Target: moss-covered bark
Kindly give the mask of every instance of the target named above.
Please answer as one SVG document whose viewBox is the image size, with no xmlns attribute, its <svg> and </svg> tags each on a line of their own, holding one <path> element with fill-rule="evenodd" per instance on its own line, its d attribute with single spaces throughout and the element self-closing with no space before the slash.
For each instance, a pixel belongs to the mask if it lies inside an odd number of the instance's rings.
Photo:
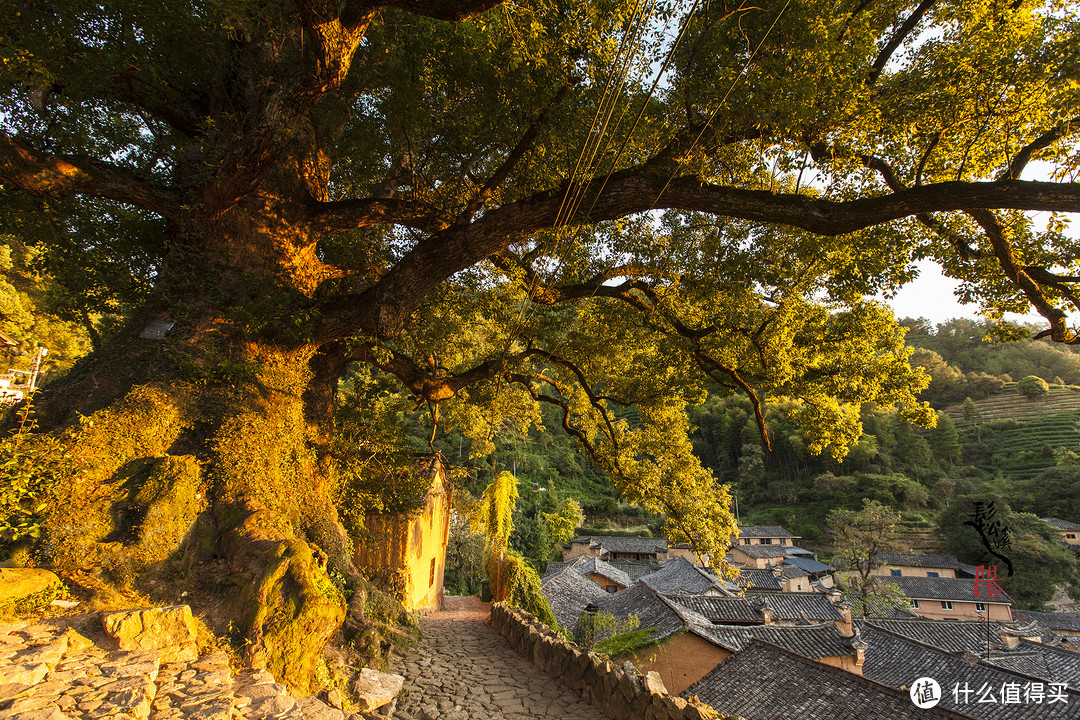
<svg viewBox="0 0 1080 720">
<path fill-rule="evenodd" d="M 238 338 L 224 354 L 220 337 L 214 345 L 224 361 L 217 370 L 206 362 L 207 353 L 195 354 L 182 333 L 163 342 L 127 337 L 125 342 L 146 346 L 126 353 L 106 351 L 76 371 L 77 377 L 63 388 L 64 397 L 44 397 L 39 418 L 44 429 L 61 438 L 69 480 L 58 487 L 38 554 L 42 562 L 63 569 L 97 572 L 108 583 L 139 586 L 146 572 L 172 555 L 193 563 L 222 563 L 228 574 L 219 580 L 249 661 L 299 692 L 308 692 L 322 648 L 340 627 L 346 615 L 346 600 L 327 572 L 328 564 L 344 577 L 355 579 L 348 540 L 337 521 L 330 462 L 318 452 L 329 429 L 318 421 L 329 415 L 310 410 L 313 348 L 259 343 Z M 156 371 L 127 364 L 139 355 L 155 357 Z M 108 401 L 96 380 L 107 376 L 115 397 Z M 89 386 L 81 400 L 70 396 Z M 78 410 L 91 404 L 89 415 Z M 333 382 L 322 372 L 320 382 Z M 192 372 L 192 356 L 200 360 Z"/>
</svg>

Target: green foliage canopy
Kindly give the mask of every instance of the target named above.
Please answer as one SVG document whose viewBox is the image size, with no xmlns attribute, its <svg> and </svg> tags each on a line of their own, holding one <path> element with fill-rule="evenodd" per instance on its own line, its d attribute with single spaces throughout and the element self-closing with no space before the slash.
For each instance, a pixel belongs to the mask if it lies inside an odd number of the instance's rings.
<svg viewBox="0 0 1080 720">
<path fill-rule="evenodd" d="M 1065 213 L 1080 211 L 1075 142 L 1080 46 L 1075 8 L 1055 2 L 1009 1 L 708 3 L 536 2 L 291 2 L 116 0 L 106 3 L 29 1 L 0 8 L 0 198 L 10 230 L 42 250 L 82 311 L 139 301 L 186 313 L 175 332 L 199 345 L 205 327 L 228 328 L 239 356 L 253 346 L 322 352 L 375 367 L 486 452 L 497 424 L 536 425 L 539 403 L 555 406 L 564 429 L 585 446 L 627 499 L 667 514 L 669 534 L 719 558 L 732 526 L 727 491 L 691 454 L 685 405 L 702 402 L 708 387 L 749 397 L 756 428 L 765 432 L 762 396 L 790 396 L 809 451 L 843 455 L 860 440 L 862 404 L 896 405 L 902 418 L 930 425 L 934 416 L 915 396 L 927 379 L 910 366 L 900 332 L 886 309 L 866 299 L 911 279 L 913 259 L 932 258 L 993 316 L 1034 305 L 1057 342 L 1077 339 L 1065 322 L 1080 256 L 1064 231 Z M 1050 163 L 1052 183 L 1020 179 L 1034 158 Z M 1047 229 L 1036 229 L 1025 210 L 1053 212 Z M 634 408 L 633 423 L 615 410 Z"/>
</svg>

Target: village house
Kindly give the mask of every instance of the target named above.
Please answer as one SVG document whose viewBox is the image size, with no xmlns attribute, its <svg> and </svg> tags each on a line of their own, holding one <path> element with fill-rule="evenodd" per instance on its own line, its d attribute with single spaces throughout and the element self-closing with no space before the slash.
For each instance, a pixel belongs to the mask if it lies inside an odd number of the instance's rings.
<svg viewBox="0 0 1080 720">
<path fill-rule="evenodd" d="M 563 561 L 569 561 L 581 556 L 598 557 L 606 561 L 624 560 L 662 562 L 668 558 L 668 542 L 662 538 L 653 538 L 610 536 L 583 536 L 574 538 L 562 546 Z"/>
<path fill-rule="evenodd" d="M 737 535 L 733 535 L 731 539 L 731 546 L 746 545 L 755 545 L 759 544 L 792 547 L 794 539 L 800 539 L 800 536 L 794 536 L 780 526 L 741 526 Z"/>
<path fill-rule="evenodd" d="M 911 612 L 930 619 L 973 620 L 985 619 L 988 612 L 990 622 L 1013 622 L 1011 598 L 1002 590 L 996 597 L 989 597 L 985 588 L 976 596 L 975 580 L 963 578 L 909 577 L 888 577 L 910 601 Z"/>
<path fill-rule="evenodd" d="M 784 548 L 778 545 L 748 544 L 744 545 L 733 545 L 730 550 L 731 563 L 746 569 L 771 569 L 771 565 L 784 562 L 785 554 Z"/>
<path fill-rule="evenodd" d="M 633 581 L 625 571 L 611 563 L 606 562 L 597 557 L 582 555 L 572 561 L 564 562 L 548 562 L 545 575 L 549 576 L 560 572 L 565 568 L 570 568 L 597 584 L 607 592 L 616 592 L 624 589 L 630 585 Z"/>
<path fill-rule="evenodd" d="M 411 515 L 395 515 L 369 512 L 365 521 L 366 537 L 357 540 L 354 561 L 357 567 L 369 577 L 380 579 L 395 592 L 406 609 L 412 611 L 436 610 L 443 606 L 443 582 L 450 521 L 450 498 L 447 486 L 445 469 L 437 454 L 421 459 L 421 472 L 432 480 L 419 512 Z"/>
<path fill-rule="evenodd" d="M 1080 524 L 1066 520 L 1053 517 L 1041 518 L 1049 524 L 1057 529 L 1061 532 L 1063 542 L 1075 551 L 1080 551 Z"/>
<path fill-rule="evenodd" d="M 728 585 L 704 569 L 682 557 L 676 557 L 665 561 L 655 572 L 640 577 L 640 582 L 644 583 L 663 595 L 677 595 L 681 594 L 715 596 L 719 595 L 732 596 L 737 592 L 737 587 Z"/>
<path fill-rule="evenodd" d="M 746 648 L 726 659 L 698 681 L 682 692 L 683 697 L 696 696 L 724 715 L 752 720 L 774 720 L 779 717 L 794 720 L 863 720 L 870 717 L 898 720 L 958 720 L 967 716 L 936 708 L 923 710 L 912 704 L 908 693 L 806 658 L 783 648 L 755 639 Z"/>
<path fill-rule="evenodd" d="M 749 594 L 743 597 L 732 597 L 689 595 L 668 595 L 668 599 L 701 615 L 715 625 L 754 625 L 773 624 L 779 626 L 793 626 L 801 624 L 819 624 L 829 622 L 837 623 L 838 629 L 844 629 L 846 620 L 847 635 L 851 636 L 850 609 L 845 613 L 825 595 L 811 591 L 811 593 L 791 593 Z"/>
<path fill-rule="evenodd" d="M 729 595 L 697 596 L 710 604 L 710 612 L 719 620 L 734 620 L 734 624 L 716 623 L 694 609 L 694 601 L 682 596 L 677 600 L 666 596 L 641 580 L 624 591 L 593 598 L 574 624 L 576 640 L 589 644 L 601 641 L 614 634 L 643 629 L 651 630 L 641 650 L 627 656 L 643 673 L 655 669 L 671 692 L 677 693 L 699 679 L 723 659 L 740 650 L 756 636 L 813 659 L 857 672 L 861 662 L 859 638 L 843 634 L 831 613 L 825 622 L 809 623 L 803 619 L 786 624 L 772 623 L 772 610 L 765 606 L 757 610 L 744 599 Z M 583 601 L 563 593 L 572 583 L 556 584 L 552 575 L 543 581 L 544 592 L 557 617 L 569 616 Z M 800 613 L 794 605 L 784 605 L 777 613 L 787 616 Z M 559 574 L 574 572 L 565 567 Z M 816 605 L 811 613 L 823 612 Z"/>
<path fill-rule="evenodd" d="M 863 677 L 906 692 L 914 679 L 926 676 L 938 679 L 942 692 L 938 707 L 983 720 L 1071 720 L 1080 717 L 1080 692 L 1067 688 L 1052 688 L 1051 681 L 1032 675 L 1018 672 L 983 661 L 973 654 L 951 652 L 936 646 L 930 640 L 919 642 L 865 622 L 860 624 L 861 635 L 867 646 L 862 672 Z M 1017 703 L 1002 703 L 999 698 L 1003 688 L 1019 688 L 1021 701 Z M 1044 701 L 1023 703 L 1023 688 L 1031 689 L 1034 682 Z M 978 702 L 980 688 L 992 690 L 994 702 Z"/>
<path fill-rule="evenodd" d="M 775 573 L 770 569 L 764 569 L 740 568 L 735 579 L 739 588 L 745 591 L 762 592 L 782 592 L 783 588 L 780 584 Z"/>
<path fill-rule="evenodd" d="M 541 591 L 549 603 L 559 625 L 573 630 L 579 618 L 586 608 L 608 594 L 600 585 L 584 576 L 576 568 L 564 567 L 556 572 L 547 575 L 541 579 Z"/>
<path fill-rule="evenodd" d="M 1080 613 L 1074 612 L 1041 612 L 1022 610 L 1015 610 L 1014 614 L 1018 620 L 1025 622 L 1036 622 L 1042 627 L 1046 629 L 1067 643 L 1075 650 L 1080 651 Z"/>
<path fill-rule="evenodd" d="M 878 565 L 871 570 L 871 574 L 877 576 L 908 577 L 956 578 L 962 566 L 954 556 L 946 555 L 912 554 L 902 553 L 880 552 L 875 557 Z"/>
</svg>

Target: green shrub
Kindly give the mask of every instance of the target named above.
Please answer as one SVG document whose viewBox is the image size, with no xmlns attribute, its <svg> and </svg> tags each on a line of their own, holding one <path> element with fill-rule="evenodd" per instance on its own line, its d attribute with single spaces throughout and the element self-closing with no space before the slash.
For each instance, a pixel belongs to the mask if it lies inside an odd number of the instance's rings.
<svg viewBox="0 0 1080 720">
<path fill-rule="evenodd" d="M 59 445 L 52 436 L 32 434 L 36 423 L 29 419 L 31 407 L 28 402 L 18 413 L 18 428 L 0 442 L 0 556 L 6 556 L 16 544 L 27 539 L 39 540 L 44 527 L 44 518 L 51 505 L 51 492 L 64 476 L 63 465 L 64 457 Z"/>
<path fill-rule="evenodd" d="M 1040 377 L 1033 375 L 1028 375 L 1020 380 L 1016 386 L 1017 392 L 1028 399 L 1033 399 L 1049 395 L 1050 391 L 1048 383 Z"/>
</svg>

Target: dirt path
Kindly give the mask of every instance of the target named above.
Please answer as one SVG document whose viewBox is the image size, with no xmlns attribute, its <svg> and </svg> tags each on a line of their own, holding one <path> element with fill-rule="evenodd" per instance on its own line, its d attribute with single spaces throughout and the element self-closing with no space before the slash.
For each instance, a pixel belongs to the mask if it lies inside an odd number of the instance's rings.
<svg viewBox="0 0 1080 720">
<path fill-rule="evenodd" d="M 445 610 L 428 615 L 421 620 L 424 637 L 420 652 L 400 659 L 396 670 L 406 677 L 407 696 L 400 701 L 396 717 L 402 720 L 531 720 L 537 718 L 558 718 L 568 720 L 606 720 L 606 716 L 597 709 L 584 703 L 578 695 L 538 669 L 532 662 L 518 655 L 500 635 L 488 625 L 490 606 L 474 597 L 446 597 Z"/>
</svg>

